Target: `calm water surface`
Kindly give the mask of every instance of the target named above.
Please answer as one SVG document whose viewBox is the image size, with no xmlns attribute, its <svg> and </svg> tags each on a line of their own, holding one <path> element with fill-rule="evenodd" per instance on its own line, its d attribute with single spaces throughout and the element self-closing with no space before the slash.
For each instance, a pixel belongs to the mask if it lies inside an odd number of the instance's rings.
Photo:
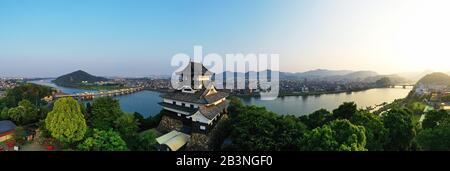
<svg viewBox="0 0 450 171">
<path fill-rule="evenodd" d="M 405 98 L 411 90 L 410 88 L 402 89 L 404 88 L 381 88 L 377 89 L 373 89 L 362 91 L 350 93 L 328 94 L 321 95 L 315 96 L 296 96 L 280 97 L 275 100 L 269 101 L 260 100 L 259 98 L 241 98 L 245 104 L 249 105 L 253 105 L 264 106 L 268 109 L 277 113 L 281 114 L 304 115 L 309 114 L 319 109 L 326 109 L 330 111 L 336 108 L 340 105 L 345 102 L 355 102 L 359 108 L 363 108 L 377 105 L 381 104 L 385 102 L 391 102 L 397 99 Z"/>
<path fill-rule="evenodd" d="M 145 117 L 156 115 L 162 109 L 157 103 L 161 101 L 160 94 L 159 92 L 149 91 L 141 91 L 139 92 L 122 96 L 118 96 L 114 97 L 114 98 L 119 100 L 121 107 L 123 111 L 132 113 L 133 112 L 137 112 L 141 114 Z M 29 81 L 36 84 L 38 84 L 53 87 L 63 92 L 68 94 L 72 94 L 88 92 L 98 92 L 96 91 L 92 91 L 80 89 L 63 87 L 58 86 L 51 82 L 51 80 L 41 80 L 39 81 Z M 84 102 L 90 102 L 89 100 Z"/>
<path fill-rule="evenodd" d="M 411 89 L 409 88 L 405 89 L 401 88 L 382 88 L 350 93 L 328 94 L 317 96 L 298 96 L 280 97 L 275 100 L 269 101 L 260 100 L 259 98 L 241 98 L 245 104 L 263 106 L 272 111 L 281 114 L 304 115 L 309 114 L 319 109 L 323 108 L 331 111 L 344 102 L 354 101 L 361 108 L 378 105 L 387 102 L 391 102 L 396 99 L 405 98 Z M 162 108 L 156 103 L 161 102 L 160 93 L 151 91 L 142 91 L 137 93 L 115 97 L 115 99 L 119 99 L 122 110 L 129 112 L 139 112 L 145 117 L 152 116 L 158 113 Z M 70 94 L 88 92 L 96 92 L 79 89 L 61 87 L 51 83 L 51 80 L 42 80 L 40 81 L 30 81 L 33 83 L 50 86 L 58 89 L 65 93 Z"/>
</svg>

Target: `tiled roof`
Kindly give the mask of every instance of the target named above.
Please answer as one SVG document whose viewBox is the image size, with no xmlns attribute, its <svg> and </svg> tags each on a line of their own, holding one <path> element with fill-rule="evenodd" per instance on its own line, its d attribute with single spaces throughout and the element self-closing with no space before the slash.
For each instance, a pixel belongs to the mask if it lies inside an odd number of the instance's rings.
<svg viewBox="0 0 450 171">
<path fill-rule="evenodd" d="M 207 91 L 208 90 L 204 89 L 201 90 L 194 93 L 184 93 L 179 90 L 178 90 L 161 95 L 162 98 L 170 99 L 175 100 L 193 103 L 200 104 L 210 104 L 228 96 L 228 93 L 219 91 L 216 93 L 209 95 L 205 96 L 205 91 Z"/>
<path fill-rule="evenodd" d="M 200 113 L 207 118 L 211 120 L 212 119 L 213 119 L 225 109 L 228 107 L 230 101 L 226 100 L 217 105 L 213 105 L 208 107 L 206 106 L 201 106 L 199 109 Z"/>
<path fill-rule="evenodd" d="M 189 113 L 192 115 L 198 111 L 204 116 L 209 119 L 213 119 L 225 109 L 229 106 L 229 102 L 230 101 L 226 100 L 217 105 L 205 106 L 201 106 L 198 108 L 183 107 L 178 105 L 171 104 L 162 102 L 159 103 L 161 106 L 170 108 L 181 111 Z"/>
<path fill-rule="evenodd" d="M 10 131 L 16 128 L 16 126 L 12 121 L 6 120 L 2 120 L 4 121 L 0 121 L 0 134 L 3 133 Z"/>
<path fill-rule="evenodd" d="M 191 115 L 198 111 L 199 110 L 195 108 L 185 107 L 181 106 L 168 103 L 161 102 L 159 103 L 158 104 L 164 107 L 170 108 L 181 111 L 186 112 L 191 114 Z"/>
</svg>

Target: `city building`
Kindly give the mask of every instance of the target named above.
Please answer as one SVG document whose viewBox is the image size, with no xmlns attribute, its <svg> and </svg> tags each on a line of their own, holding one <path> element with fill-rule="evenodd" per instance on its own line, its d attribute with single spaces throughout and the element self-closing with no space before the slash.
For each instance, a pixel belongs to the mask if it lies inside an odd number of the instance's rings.
<svg viewBox="0 0 450 171">
<path fill-rule="evenodd" d="M 229 103 L 227 99 L 228 93 L 217 90 L 211 81 L 212 73 L 201 64 L 192 61 L 183 71 L 177 73 L 179 76 L 182 84 L 179 89 L 161 95 L 162 100 L 159 104 L 163 107 L 163 117 L 159 126 L 159 130 L 170 133 L 158 138 L 158 142 L 167 149 L 167 146 L 171 151 L 175 151 L 180 148 L 180 144 L 185 144 L 192 139 L 192 136 L 207 136 L 224 114 L 226 114 Z M 171 147 L 178 147 L 176 148 L 170 148 Z"/>
</svg>

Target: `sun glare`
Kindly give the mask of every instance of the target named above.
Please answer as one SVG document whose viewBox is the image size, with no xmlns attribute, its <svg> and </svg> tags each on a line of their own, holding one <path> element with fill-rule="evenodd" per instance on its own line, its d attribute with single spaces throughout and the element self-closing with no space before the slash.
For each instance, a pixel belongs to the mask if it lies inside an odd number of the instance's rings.
<svg viewBox="0 0 450 171">
<path fill-rule="evenodd" d="M 394 38 L 393 42 L 395 55 L 401 60 L 398 60 L 407 67 L 413 67 L 419 69 L 430 69 L 436 71 L 450 71 L 450 18 L 450 10 L 447 9 L 450 5 L 450 1 L 443 0 L 421 1 L 417 0 L 413 1 L 407 0 L 409 1 L 404 1 L 398 12 L 398 17 L 397 28 L 394 34 Z"/>
</svg>

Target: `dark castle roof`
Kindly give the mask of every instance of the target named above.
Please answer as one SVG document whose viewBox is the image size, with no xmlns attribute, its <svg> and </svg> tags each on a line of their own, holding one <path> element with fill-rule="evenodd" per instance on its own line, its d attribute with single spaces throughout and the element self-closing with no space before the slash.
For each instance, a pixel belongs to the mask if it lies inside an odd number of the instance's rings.
<svg viewBox="0 0 450 171">
<path fill-rule="evenodd" d="M 228 93 L 220 91 L 217 91 L 217 93 L 206 95 L 208 89 L 203 89 L 193 93 L 184 93 L 180 90 L 174 90 L 176 91 L 166 93 L 160 96 L 163 98 L 180 101 L 198 104 L 210 104 L 228 96 Z"/>
<path fill-rule="evenodd" d="M 200 63 L 194 62 L 190 62 L 187 67 L 183 70 L 176 73 L 176 74 L 180 75 L 182 74 L 199 75 L 212 75 L 213 73 L 211 72 L 205 67 Z"/>
<path fill-rule="evenodd" d="M 198 111 L 204 116 L 209 119 L 213 119 L 225 109 L 228 107 L 230 101 L 226 100 L 217 105 L 205 106 L 201 106 L 198 108 L 183 107 L 183 106 L 176 105 L 162 102 L 158 103 L 159 104 L 164 107 L 166 107 L 177 110 L 189 113 L 190 115 L 194 114 Z"/>
</svg>

